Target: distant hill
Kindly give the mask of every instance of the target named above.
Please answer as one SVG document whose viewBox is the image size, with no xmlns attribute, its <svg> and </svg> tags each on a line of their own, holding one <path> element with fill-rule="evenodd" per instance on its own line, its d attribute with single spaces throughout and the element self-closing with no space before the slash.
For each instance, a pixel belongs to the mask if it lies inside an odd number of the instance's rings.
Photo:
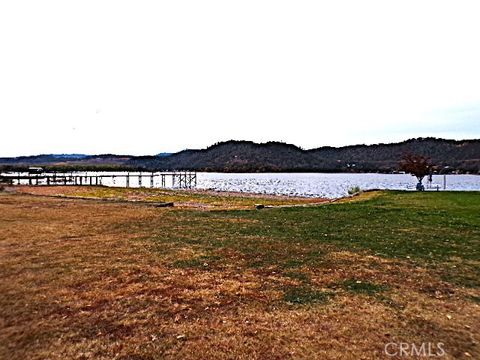
<svg viewBox="0 0 480 360">
<path fill-rule="evenodd" d="M 43 166 L 47 168 L 68 169 L 78 169 L 82 170 L 93 169 L 119 169 L 125 167 L 129 167 L 125 164 L 130 160 L 134 158 L 134 156 L 126 155 L 102 154 L 103 155 L 58 154 L 42 154 L 44 155 L 26 156 L 7 158 L 0 158 L 0 169 L 6 170 L 15 169 L 25 169 L 32 165 L 37 166 Z"/>
<path fill-rule="evenodd" d="M 359 145 L 340 147 L 321 147 L 316 149 L 304 150 L 294 145 L 277 142 L 270 142 L 259 144 L 248 141 L 229 141 L 218 143 L 202 150 L 186 150 L 172 154 L 162 153 L 156 156 L 104 155 L 46 155 L 12 158 L 0 158 L 0 166 L 4 168 L 16 168 L 31 165 L 80 169 L 94 168 L 101 169 L 189 170 L 225 172 L 392 172 L 398 171 L 398 164 L 402 156 L 407 153 L 421 154 L 430 158 L 432 163 L 442 171 L 456 171 L 464 173 L 480 173 L 480 140 L 464 140 L 458 141 L 433 138 L 417 138 L 398 143 L 369 145 Z"/>
<path fill-rule="evenodd" d="M 449 167 L 449 171 L 455 171 L 475 173 L 480 173 L 480 140 L 469 140 L 459 141 L 430 138 L 417 138 L 398 143 L 369 145 L 360 145 L 341 147 L 325 147 L 309 150 L 305 150 L 293 145 L 276 142 L 270 142 L 259 144 L 248 141 L 229 141 L 216 144 L 204 150 L 186 150 L 172 155 L 164 159 L 151 159 L 144 164 L 150 167 L 156 167 L 168 169 L 189 169 L 201 171 L 236 172 L 276 172 L 280 171 L 307 172 L 395 172 L 398 168 L 398 164 L 403 155 L 407 153 L 421 154 L 430 158 L 432 163 L 440 168 Z M 129 164 L 137 164 L 135 159 L 130 159 Z"/>
</svg>

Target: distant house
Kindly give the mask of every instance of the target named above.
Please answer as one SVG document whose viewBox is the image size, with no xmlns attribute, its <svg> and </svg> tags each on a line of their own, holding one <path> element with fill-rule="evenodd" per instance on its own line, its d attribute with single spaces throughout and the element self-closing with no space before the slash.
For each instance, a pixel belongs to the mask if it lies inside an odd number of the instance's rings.
<svg viewBox="0 0 480 360">
<path fill-rule="evenodd" d="M 31 174 L 36 174 L 43 173 L 44 169 L 41 167 L 33 167 L 33 166 L 28 168 L 28 173 Z"/>
</svg>

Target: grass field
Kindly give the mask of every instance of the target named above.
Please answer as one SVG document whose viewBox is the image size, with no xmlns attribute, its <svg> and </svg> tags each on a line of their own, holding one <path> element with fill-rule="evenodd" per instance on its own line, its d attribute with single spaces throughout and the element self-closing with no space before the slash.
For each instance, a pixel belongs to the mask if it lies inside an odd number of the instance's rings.
<svg viewBox="0 0 480 360">
<path fill-rule="evenodd" d="M 172 201 L 208 205 L 199 207 L 157 208 L 132 204 L 4 193 L 0 194 L 0 358 L 11 359 L 239 359 L 363 359 L 388 358 L 383 351 L 387 343 L 443 343 L 447 359 L 480 359 L 480 192 L 387 192 L 367 193 L 350 201 L 304 206 L 252 210 L 254 202 L 275 205 L 312 205 L 301 200 L 249 198 L 185 192 L 141 195 L 161 202 L 168 195 Z M 106 194 L 111 190 L 72 188 L 75 196 L 132 199 L 132 195 Z"/>
<path fill-rule="evenodd" d="M 96 187 L 83 187 L 61 186 L 50 187 L 40 186 L 20 186 L 15 189 L 16 192 L 26 194 L 58 196 L 63 197 L 97 199 L 119 201 L 146 202 L 174 202 L 176 208 L 187 209 L 209 210 L 250 209 L 254 208 L 257 203 L 267 206 L 315 205 L 319 203 L 323 203 L 329 201 L 327 199 L 261 195 L 230 192 L 217 192 L 205 190 L 177 190 L 144 188 Z"/>
</svg>

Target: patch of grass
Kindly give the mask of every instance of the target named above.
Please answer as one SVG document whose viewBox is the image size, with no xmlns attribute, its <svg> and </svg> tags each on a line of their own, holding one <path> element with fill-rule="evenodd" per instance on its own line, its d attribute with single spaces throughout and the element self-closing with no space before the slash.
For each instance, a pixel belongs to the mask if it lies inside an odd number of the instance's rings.
<svg viewBox="0 0 480 360">
<path fill-rule="evenodd" d="M 285 269 L 329 267 L 335 265 L 327 263 L 324 256 L 333 250 L 365 252 L 385 258 L 406 259 L 444 274 L 450 283 L 471 287 L 480 287 L 480 216 L 480 192 L 409 192 L 389 191 L 369 195 L 364 201 L 342 202 L 318 207 L 270 209 L 263 211 L 175 212 L 175 219 L 167 219 L 181 224 L 181 233 L 161 225 L 161 242 L 196 244 L 210 248 L 225 247 L 243 255 L 249 267 L 256 268 L 275 266 Z M 452 258 L 457 258 L 455 271 L 443 271 Z"/>
<path fill-rule="evenodd" d="M 381 285 L 369 282 L 352 279 L 348 279 L 339 285 L 346 290 L 351 292 L 365 294 L 370 295 L 374 295 L 380 292 L 387 291 L 388 287 L 384 285 Z"/>
<path fill-rule="evenodd" d="M 382 303 L 384 305 L 396 310 L 402 310 L 406 307 L 404 305 L 395 301 L 389 297 L 381 294 L 376 294 L 375 297 L 375 299 Z"/>
<path fill-rule="evenodd" d="M 301 267 L 306 265 L 309 266 L 314 266 L 318 264 L 323 258 L 324 252 L 317 250 L 312 250 L 308 251 L 302 251 L 296 254 L 296 255 L 292 253 L 292 257 L 283 262 L 281 265 L 284 268 L 296 268 Z"/>
<path fill-rule="evenodd" d="M 161 202 L 173 202 L 175 207 L 189 208 L 193 208 L 205 210 L 232 209 L 254 209 L 256 204 L 260 203 L 266 206 L 279 206 L 324 203 L 326 199 L 262 195 L 263 194 L 244 194 L 191 189 L 187 190 L 183 189 L 143 188 L 129 188 L 98 186 L 73 186 L 43 187 L 24 187 L 17 190 L 21 192 L 30 193 L 41 195 L 56 195 L 87 198 L 117 200 Z"/>
<path fill-rule="evenodd" d="M 295 268 L 300 267 L 306 262 L 302 259 L 288 259 L 281 265 L 285 268 Z"/>
<path fill-rule="evenodd" d="M 453 266 L 449 263 L 442 266 L 437 270 L 442 279 L 453 284 L 454 284 L 471 288 L 480 288 L 480 266 L 478 262 L 470 262 L 464 261 L 460 264 Z"/>
<path fill-rule="evenodd" d="M 288 271 L 288 272 L 283 273 L 284 276 L 300 281 L 304 283 L 308 283 L 310 282 L 310 278 L 308 274 L 301 272 Z"/>
<path fill-rule="evenodd" d="M 347 202 L 312 208 L 292 208 L 272 210 L 260 213 L 229 214 L 258 221 L 250 226 L 235 229 L 240 236 L 258 236 L 264 238 L 273 238 L 289 251 L 284 260 L 287 268 L 302 265 L 318 266 L 318 260 L 313 257 L 300 261 L 297 243 L 300 243 L 303 248 L 322 249 L 326 246 L 333 246 L 348 251 L 367 251 L 374 255 L 387 258 L 408 259 L 441 271 L 444 264 L 454 257 L 459 259 L 456 270 L 450 277 L 450 281 L 470 287 L 480 287 L 480 216 L 480 192 L 404 192 L 390 191 L 365 201 Z M 462 275 L 466 265 L 465 259 L 470 263 L 468 273 L 474 275 L 466 277 Z M 277 263 L 282 257 L 275 256 Z"/>
<path fill-rule="evenodd" d="M 472 296 L 474 295 L 470 296 L 469 295 L 468 299 L 473 302 L 479 304 L 480 304 L 480 296 Z"/>
<path fill-rule="evenodd" d="M 332 297 L 332 293 L 313 289 L 310 287 L 302 286 L 297 287 L 292 287 L 285 290 L 283 300 L 289 303 L 294 304 L 302 305 L 313 304 L 325 304 Z"/>
<path fill-rule="evenodd" d="M 190 259 L 186 260 L 178 260 L 173 263 L 173 266 L 177 268 L 199 268 L 208 267 L 208 264 L 206 263 L 200 259 Z"/>
<path fill-rule="evenodd" d="M 206 269 L 210 268 L 218 262 L 221 258 L 217 256 L 200 256 L 200 257 L 189 259 L 178 260 L 173 263 L 173 267 L 180 268 L 187 268 Z"/>
</svg>

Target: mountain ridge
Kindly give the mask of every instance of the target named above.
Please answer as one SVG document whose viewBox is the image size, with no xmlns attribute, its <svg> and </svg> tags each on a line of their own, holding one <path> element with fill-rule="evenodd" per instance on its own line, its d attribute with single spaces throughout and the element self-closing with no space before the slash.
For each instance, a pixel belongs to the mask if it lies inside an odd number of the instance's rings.
<svg viewBox="0 0 480 360">
<path fill-rule="evenodd" d="M 398 170 L 398 162 L 405 153 L 414 153 L 429 157 L 433 165 L 437 166 L 438 171 L 469 173 L 480 173 L 480 139 L 464 140 L 451 140 L 428 137 L 426 138 L 416 138 L 394 143 L 381 143 L 370 145 L 351 145 L 339 147 L 325 146 L 307 150 L 292 144 L 275 141 L 261 143 L 245 140 L 230 140 L 216 143 L 204 149 L 186 149 L 173 154 L 167 153 L 139 156 L 107 154 L 92 155 L 74 154 L 54 154 L 16 157 L 12 158 L 0 158 L 0 169 L 16 169 L 32 165 L 56 168 L 111 170 L 115 169 L 134 170 L 183 170 L 229 172 L 394 172 Z"/>
</svg>

